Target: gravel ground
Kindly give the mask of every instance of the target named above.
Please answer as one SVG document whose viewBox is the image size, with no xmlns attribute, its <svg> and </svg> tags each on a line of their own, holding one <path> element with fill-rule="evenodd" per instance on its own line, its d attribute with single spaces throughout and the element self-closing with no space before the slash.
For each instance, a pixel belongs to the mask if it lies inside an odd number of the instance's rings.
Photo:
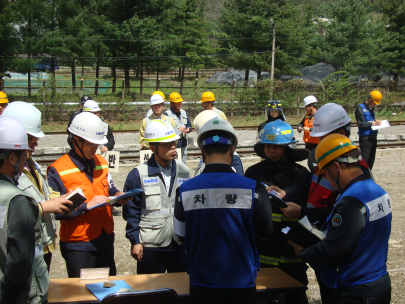
<svg viewBox="0 0 405 304">
<path fill-rule="evenodd" d="M 392 284 L 392 299 L 391 303 L 405 303 L 405 296 L 403 292 L 405 281 L 405 259 L 404 255 L 405 235 L 405 211 L 402 207 L 402 201 L 405 196 L 403 183 L 405 174 L 405 166 L 403 162 L 405 155 L 405 149 L 388 149 L 377 151 L 377 158 L 374 166 L 373 173 L 377 183 L 381 185 L 391 196 L 393 204 L 393 219 L 388 258 L 388 269 L 390 273 Z M 115 256 L 118 275 L 125 275 L 135 274 L 136 268 L 136 263 L 130 254 L 130 243 L 125 237 L 125 222 L 120 216 L 114 217 L 115 223 Z M 64 261 L 60 254 L 59 247 L 57 244 L 52 262 L 50 276 L 51 279 L 62 278 L 68 278 Z M 309 284 L 307 293 L 310 303 L 321 304 L 319 291 L 314 273 L 311 268 L 308 270 Z M 112 173 L 116 186 L 121 190 L 124 184 L 127 174 L 134 167 L 130 165 L 120 166 L 120 173 Z M 245 170 L 252 165 L 258 162 L 260 158 L 254 157 L 242 158 Z M 186 163 L 190 169 L 195 168 L 198 162 L 194 161 Z M 405 133 L 405 126 L 394 128 L 402 129 L 395 134 Z M 306 165 L 304 161 L 301 165 Z"/>
<path fill-rule="evenodd" d="M 68 146 L 67 141 L 67 135 L 48 135 L 40 140 L 38 148 L 53 147 L 57 147 Z M 139 144 L 139 133 L 118 133 L 114 135 L 115 139 L 116 145 L 122 145 Z M 253 130 L 240 130 L 235 132 L 238 137 L 239 145 L 253 145 L 257 136 L 257 132 Z M 396 135 L 405 134 L 405 125 L 399 126 L 394 126 L 380 130 L 378 134 L 385 135 Z M 357 141 L 358 139 L 357 131 L 357 127 L 352 129 L 351 134 L 351 139 Z M 197 136 L 196 132 L 191 132 L 187 137 L 194 139 L 194 145 L 196 145 Z M 302 133 L 300 134 L 294 130 L 295 136 L 297 139 L 302 141 L 303 136 Z"/>
</svg>

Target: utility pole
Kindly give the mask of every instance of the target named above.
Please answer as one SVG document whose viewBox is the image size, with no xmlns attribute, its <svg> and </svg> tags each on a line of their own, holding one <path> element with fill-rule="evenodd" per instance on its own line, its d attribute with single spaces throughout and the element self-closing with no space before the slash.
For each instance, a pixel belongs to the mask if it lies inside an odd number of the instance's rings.
<svg viewBox="0 0 405 304">
<path fill-rule="evenodd" d="M 273 85 L 274 79 L 274 72 L 275 54 L 275 46 L 276 30 L 276 26 L 273 19 L 270 19 L 270 26 L 273 26 L 273 33 L 272 50 L 272 55 L 271 72 L 271 83 L 272 81 L 271 88 L 271 94 L 270 99 L 273 100 L 273 96 L 274 84 Z"/>
</svg>

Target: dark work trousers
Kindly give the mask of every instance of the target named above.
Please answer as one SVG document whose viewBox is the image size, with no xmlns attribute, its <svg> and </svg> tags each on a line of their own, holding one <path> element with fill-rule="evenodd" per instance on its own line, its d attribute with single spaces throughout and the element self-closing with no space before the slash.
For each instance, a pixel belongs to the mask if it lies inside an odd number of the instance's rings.
<svg viewBox="0 0 405 304">
<path fill-rule="evenodd" d="M 305 143 L 305 148 L 309 150 L 310 150 L 311 153 L 309 158 L 308 159 L 308 165 L 309 169 L 313 174 L 317 166 L 317 164 L 315 158 L 315 152 L 317 145 L 318 144 L 309 143 Z"/>
<path fill-rule="evenodd" d="M 103 250 L 95 251 L 83 251 L 67 250 L 61 246 L 61 252 L 62 256 L 65 260 L 69 278 L 80 278 L 80 270 L 84 268 L 100 268 L 109 267 L 110 271 L 109 276 L 116 276 L 116 269 L 114 257 L 114 246 Z"/>
<path fill-rule="evenodd" d="M 183 245 L 181 248 L 171 251 L 144 251 L 141 262 L 137 262 L 137 274 L 165 273 L 167 270 L 167 273 L 182 272 L 186 272 L 186 258 L 185 253 Z"/>
<path fill-rule="evenodd" d="M 51 252 L 47 252 L 49 253 L 44 254 L 44 260 L 46 264 L 48 269 L 48 274 L 50 271 L 50 266 L 52 258 L 52 254 Z"/>
<path fill-rule="evenodd" d="M 227 303 L 238 304 L 252 304 L 256 303 L 256 287 L 246 288 L 212 288 L 194 285 L 190 285 L 190 296 L 192 304 L 223 304 Z"/>
<path fill-rule="evenodd" d="M 371 171 L 373 166 L 375 159 L 377 144 L 377 134 L 373 134 L 375 135 L 363 136 L 359 137 L 359 143 L 361 151 L 362 156 L 364 160 L 368 165 Z"/>
<path fill-rule="evenodd" d="M 391 285 L 385 290 L 381 292 L 381 287 L 383 286 L 378 286 L 378 282 L 372 282 L 363 285 L 351 286 L 347 287 L 342 290 L 337 289 L 334 293 L 332 299 L 331 304 L 389 304 L 391 299 Z M 389 276 L 387 275 L 376 281 L 389 280 Z M 375 284 L 375 286 L 372 285 Z"/>
<path fill-rule="evenodd" d="M 300 263 L 280 263 L 278 267 L 292 277 L 304 285 L 308 287 L 308 278 L 306 272 L 308 268 L 306 264 Z M 308 304 L 308 300 L 306 294 L 306 290 L 298 290 L 294 291 L 289 291 L 284 294 L 285 298 L 284 303 L 287 304 Z M 261 304 L 273 304 L 273 297 L 271 292 L 260 292 L 257 296 L 257 302 Z M 260 263 L 260 268 L 269 268 L 269 266 L 269 265 Z M 271 268 L 276 266 L 270 266 Z"/>
<path fill-rule="evenodd" d="M 332 303 L 333 289 L 328 288 L 320 279 L 320 270 L 315 270 L 314 269 L 317 280 L 319 286 L 322 303 L 323 304 L 330 304 Z"/>
</svg>

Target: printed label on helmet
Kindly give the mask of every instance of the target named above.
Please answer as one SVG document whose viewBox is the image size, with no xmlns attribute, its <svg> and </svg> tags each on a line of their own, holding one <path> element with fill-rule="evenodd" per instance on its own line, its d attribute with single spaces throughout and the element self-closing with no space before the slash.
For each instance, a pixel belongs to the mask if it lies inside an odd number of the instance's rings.
<svg viewBox="0 0 405 304">
<path fill-rule="evenodd" d="M 144 178 L 143 181 L 144 185 L 148 185 L 155 184 L 159 183 L 159 178 L 157 177 L 153 177 L 155 178 Z"/>
<path fill-rule="evenodd" d="M 285 131 L 281 131 L 282 136 L 283 135 L 287 134 L 291 134 L 291 130 L 283 130 Z"/>
<path fill-rule="evenodd" d="M 267 140 L 273 141 L 274 139 L 277 135 L 267 135 L 265 136 L 269 139 Z"/>
<path fill-rule="evenodd" d="M 219 124 L 219 121 L 218 120 L 214 120 L 213 123 L 214 124 Z"/>
<path fill-rule="evenodd" d="M 104 132 L 96 132 L 96 135 L 104 135 Z"/>
</svg>

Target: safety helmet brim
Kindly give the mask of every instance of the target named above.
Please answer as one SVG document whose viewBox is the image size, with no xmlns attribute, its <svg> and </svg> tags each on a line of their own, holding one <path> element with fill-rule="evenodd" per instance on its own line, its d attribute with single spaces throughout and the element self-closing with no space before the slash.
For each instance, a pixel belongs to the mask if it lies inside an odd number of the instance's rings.
<svg viewBox="0 0 405 304">
<path fill-rule="evenodd" d="M 282 145 L 291 150 L 294 158 L 293 161 L 298 162 L 308 159 L 310 156 L 310 151 L 306 149 L 300 148 L 292 148 L 288 145 Z M 261 143 L 257 143 L 256 145 L 255 143 L 254 149 L 255 153 L 260 157 L 264 159 L 267 158 L 264 149 L 265 144 Z"/>
<path fill-rule="evenodd" d="M 77 129 L 71 128 L 70 125 L 68 129 L 69 131 L 69 132 L 79 137 L 84 139 L 85 140 L 94 144 L 98 144 L 100 145 L 105 144 L 109 141 L 105 138 L 104 138 L 101 140 L 90 139 L 83 137 L 86 135 L 84 134 L 83 134 L 79 131 Z"/>
<path fill-rule="evenodd" d="M 41 131 L 37 133 L 29 132 L 26 133 L 37 138 L 41 138 L 45 137 L 45 134 Z"/>
</svg>

